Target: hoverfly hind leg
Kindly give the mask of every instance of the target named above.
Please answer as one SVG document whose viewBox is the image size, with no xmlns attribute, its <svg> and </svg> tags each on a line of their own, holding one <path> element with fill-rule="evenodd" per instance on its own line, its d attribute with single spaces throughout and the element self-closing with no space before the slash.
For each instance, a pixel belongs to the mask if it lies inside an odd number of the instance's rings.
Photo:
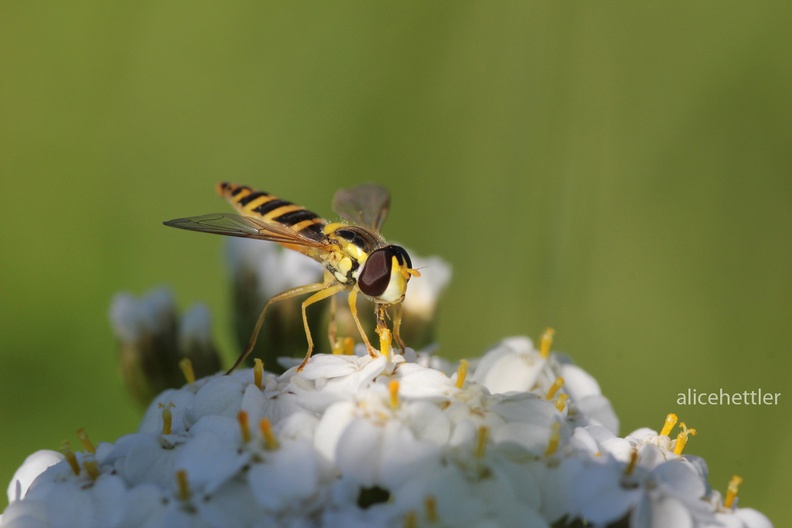
<svg viewBox="0 0 792 528">
<path fill-rule="evenodd" d="M 248 343 L 233 365 L 225 374 L 228 375 L 238 368 L 253 350 L 262 327 L 267 309 L 272 304 L 282 301 L 304 294 L 317 291 L 321 292 L 328 287 L 325 283 L 315 283 L 289 289 L 270 298 L 264 306 L 258 318 L 250 339 Z M 303 319 L 306 333 L 309 343 L 309 348 L 305 363 L 310 355 L 312 348 L 312 341 L 311 339 L 304 308 L 303 309 Z"/>
</svg>

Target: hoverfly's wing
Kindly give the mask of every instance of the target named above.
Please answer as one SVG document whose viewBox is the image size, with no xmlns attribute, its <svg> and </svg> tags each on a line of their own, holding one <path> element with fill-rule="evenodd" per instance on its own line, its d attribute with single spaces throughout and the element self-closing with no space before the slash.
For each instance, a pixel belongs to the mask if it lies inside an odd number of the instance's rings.
<svg viewBox="0 0 792 528">
<path fill-rule="evenodd" d="M 273 223 L 267 223 L 258 219 L 234 214 L 217 213 L 177 219 L 164 222 L 165 225 L 182 229 L 232 236 L 270 241 L 289 246 L 298 246 L 306 248 L 326 248 L 329 243 L 309 238 L 284 225 Z"/>
<path fill-rule="evenodd" d="M 333 200 L 333 210 L 344 219 L 379 232 L 387 216 L 390 202 L 390 195 L 386 188 L 376 184 L 363 184 L 355 187 L 337 190 Z"/>
</svg>

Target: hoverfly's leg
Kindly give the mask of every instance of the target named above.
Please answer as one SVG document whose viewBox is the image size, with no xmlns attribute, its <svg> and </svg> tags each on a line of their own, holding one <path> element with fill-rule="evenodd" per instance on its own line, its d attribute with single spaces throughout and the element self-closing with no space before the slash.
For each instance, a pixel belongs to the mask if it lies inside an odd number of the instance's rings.
<svg viewBox="0 0 792 528">
<path fill-rule="evenodd" d="M 390 362 L 391 358 L 390 349 L 392 341 L 392 335 L 387 326 L 386 319 L 387 315 L 386 311 L 387 305 L 377 304 L 375 306 L 375 312 L 377 321 L 376 332 L 378 334 L 380 343 L 380 350 L 381 354 L 385 355 L 387 361 Z"/>
<path fill-rule="evenodd" d="M 227 376 L 242 364 L 242 363 L 251 352 L 255 345 L 262 326 L 267 309 L 271 304 L 298 296 L 303 294 L 322 290 L 328 286 L 324 283 L 315 283 L 308 285 L 292 288 L 278 294 L 269 299 L 263 308 L 259 316 L 250 339 L 245 348 L 233 365 L 226 373 Z"/>
<path fill-rule="evenodd" d="M 356 301 L 357 297 L 357 289 L 353 288 L 350 292 L 348 298 L 349 307 L 354 321 L 371 357 L 376 357 L 374 350 L 363 328 L 358 316 Z"/>
<path fill-rule="evenodd" d="M 405 345 L 400 335 L 400 329 L 402 318 L 403 310 L 403 306 L 400 302 L 395 309 L 396 311 L 394 316 L 393 331 L 393 336 L 396 341 L 401 349 L 401 353 L 404 354 L 405 350 Z"/>
<path fill-rule="evenodd" d="M 331 348 L 331 349 L 335 350 L 337 343 L 337 327 L 336 318 L 337 300 L 336 296 L 331 297 L 330 312 L 328 328 L 328 336 Z"/>
<path fill-rule="evenodd" d="M 346 287 L 346 285 L 340 284 L 335 284 L 315 293 L 302 303 L 302 313 L 305 331 L 308 343 L 308 349 L 304 359 L 297 369 L 297 372 L 302 371 L 310 358 L 314 346 L 307 319 L 306 308 L 312 304 L 335 295 Z"/>
</svg>

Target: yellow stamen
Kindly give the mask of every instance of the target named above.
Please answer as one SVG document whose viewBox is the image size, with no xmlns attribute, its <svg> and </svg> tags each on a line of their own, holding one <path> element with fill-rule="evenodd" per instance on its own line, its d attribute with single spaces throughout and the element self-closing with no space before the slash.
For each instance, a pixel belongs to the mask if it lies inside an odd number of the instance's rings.
<svg viewBox="0 0 792 528">
<path fill-rule="evenodd" d="M 192 363 L 190 359 L 185 357 L 186 358 L 181 359 L 178 364 L 188 384 L 191 384 L 195 382 L 196 378 Z"/>
<path fill-rule="evenodd" d="M 159 402 L 158 406 L 162 411 L 162 422 L 163 420 L 162 433 L 163 435 L 167 435 L 171 434 L 172 430 L 172 414 L 170 409 L 176 407 L 172 402 L 167 405 Z"/>
<path fill-rule="evenodd" d="M 540 344 L 540 353 L 542 357 L 546 359 L 549 355 L 555 331 L 552 327 L 548 327 L 544 332 L 541 337 Z"/>
<path fill-rule="evenodd" d="M 251 439 L 251 435 L 249 425 L 249 417 L 247 412 L 243 410 L 240 410 L 237 415 L 237 420 L 239 424 L 242 439 L 244 443 L 248 443 Z"/>
<path fill-rule="evenodd" d="M 629 461 L 628 465 L 625 469 L 625 475 L 628 476 L 632 474 L 637 464 L 639 458 L 637 449 L 633 449 L 631 453 L 630 461 Z"/>
<path fill-rule="evenodd" d="M 264 440 L 264 445 L 265 449 L 270 450 L 275 450 L 279 448 L 279 443 L 272 430 L 271 422 L 267 418 L 263 418 L 259 423 L 259 427 L 262 437 Z"/>
<path fill-rule="evenodd" d="M 674 447 L 674 453 L 680 456 L 688 440 L 688 436 L 695 436 L 697 433 L 696 429 L 692 428 L 687 428 L 683 421 L 679 426 L 683 429 L 677 436 L 676 443 Z"/>
<path fill-rule="evenodd" d="M 380 339 L 380 353 L 386 357 L 386 362 L 389 363 L 391 362 L 391 346 L 392 338 L 391 331 L 386 327 L 383 327 L 376 329 Z"/>
<path fill-rule="evenodd" d="M 429 522 L 433 523 L 437 522 L 438 518 L 436 504 L 436 497 L 430 495 L 425 498 L 425 503 L 426 517 Z"/>
<path fill-rule="evenodd" d="M 176 476 L 178 489 L 178 496 L 180 500 L 185 501 L 189 500 L 190 496 L 190 491 L 189 484 L 187 478 L 187 474 L 186 470 L 182 469 L 176 472 Z"/>
<path fill-rule="evenodd" d="M 556 394 L 563 386 L 565 382 L 562 376 L 558 376 L 555 380 L 548 391 L 546 396 L 546 400 L 550 400 L 554 398 Z"/>
<path fill-rule="evenodd" d="M 332 347 L 332 354 L 337 355 L 354 355 L 354 347 L 355 343 L 353 337 L 348 336 L 344 338 L 338 338 L 335 342 Z"/>
<path fill-rule="evenodd" d="M 79 475 L 80 471 L 80 467 L 76 456 L 71 450 L 70 446 L 70 442 L 68 440 L 64 440 L 61 444 L 60 448 L 60 452 L 64 455 L 70 467 L 75 475 Z"/>
<path fill-rule="evenodd" d="M 724 507 L 730 509 L 733 507 L 738 494 L 739 488 L 743 481 L 742 477 L 737 475 L 733 475 L 728 485 L 727 490 L 726 496 L 723 503 Z"/>
<path fill-rule="evenodd" d="M 480 426 L 478 429 L 477 442 L 475 454 L 476 458 L 483 458 L 485 454 L 489 436 L 490 431 L 488 427 L 484 426 Z"/>
<path fill-rule="evenodd" d="M 545 455 L 551 455 L 557 450 L 560 443 L 560 430 L 561 424 L 557 421 L 553 421 L 551 428 L 551 433 L 547 449 L 546 450 Z"/>
<path fill-rule="evenodd" d="M 457 379 L 455 384 L 457 388 L 462 388 L 465 382 L 469 366 L 469 360 L 461 359 L 457 371 Z"/>
<path fill-rule="evenodd" d="M 566 394 L 561 393 L 558 397 L 555 404 L 557 409 L 561 412 L 563 412 L 566 407 L 569 396 Z"/>
<path fill-rule="evenodd" d="M 671 431 L 678 421 L 677 415 L 673 413 L 669 413 L 666 418 L 664 426 L 660 433 L 661 436 L 670 436 Z"/>
<path fill-rule="evenodd" d="M 399 380 L 391 380 L 388 387 L 390 396 L 390 405 L 391 409 L 397 409 L 400 404 L 398 392 L 399 390 Z"/>
<path fill-rule="evenodd" d="M 262 360 L 258 358 L 254 358 L 254 384 L 261 390 L 263 390 L 263 378 L 264 364 Z"/>
<path fill-rule="evenodd" d="M 405 515 L 404 522 L 404 528 L 417 528 L 417 516 L 415 511 L 410 511 Z"/>
<path fill-rule="evenodd" d="M 86 471 L 86 472 L 92 480 L 96 480 L 99 476 L 98 465 L 97 461 L 93 459 L 87 459 L 83 461 L 83 467 Z"/>
<path fill-rule="evenodd" d="M 80 428 L 80 429 L 76 431 L 77 436 L 84 448 L 87 452 L 92 454 L 96 451 L 95 447 L 90 440 L 84 428 Z"/>
</svg>

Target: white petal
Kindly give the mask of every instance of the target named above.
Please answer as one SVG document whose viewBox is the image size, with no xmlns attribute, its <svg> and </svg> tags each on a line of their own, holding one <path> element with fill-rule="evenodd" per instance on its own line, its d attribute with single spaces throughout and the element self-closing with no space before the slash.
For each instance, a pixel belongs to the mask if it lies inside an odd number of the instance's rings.
<svg viewBox="0 0 792 528">
<path fill-rule="evenodd" d="M 36 478 L 48 468 L 60 462 L 64 457 L 61 453 L 49 450 L 40 450 L 28 456 L 20 467 L 15 472 L 8 487 L 8 497 L 9 503 L 23 498 L 31 484 Z"/>
</svg>

